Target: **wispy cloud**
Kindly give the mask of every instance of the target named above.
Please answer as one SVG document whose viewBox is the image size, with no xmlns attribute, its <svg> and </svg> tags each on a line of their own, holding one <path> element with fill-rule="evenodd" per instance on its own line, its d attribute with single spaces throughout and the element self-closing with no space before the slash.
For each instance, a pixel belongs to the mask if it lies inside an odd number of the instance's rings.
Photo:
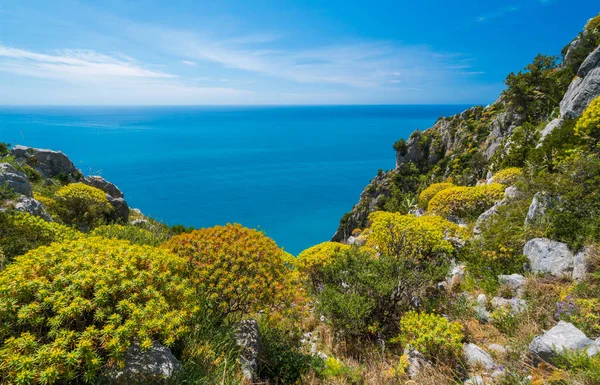
<svg viewBox="0 0 600 385">
<path fill-rule="evenodd" d="M 121 59 L 111 56 L 102 54 L 89 50 L 65 50 L 59 51 L 52 55 L 33 52 L 15 48 L 0 46 L 0 70 L 31 76 L 40 77 L 62 78 L 71 79 L 85 77 L 85 78 L 112 77 L 139 78 L 174 78 L 175 75 L 148 69 L 141 66 L 132 59 L 122 55 Z"/>
<path fill-rule="evenodd" d="M 196 66 L 196 63 L 192 61 L 186 60 L 182 60 L 181 63 L 189 66 Z"/>
<path fill-rule="evenodd" d="M 476 19 L 477 22 L 485 22 L 491 19 L 499 18 L 511 13 L 521 10 L 521 5 L 513 5 L 511 6 L 502 7 L 488 13 L 478 16 Z M 545 2 L 540 0 L 541 3 Z"/>
<path fill-rule="evenodd" d="M 143 44 L 157 44 L 156 48 L 187 61 L 215 63 L 225 69 L 239 70 L 300 83 L 337 85 L 361 88 L 370 88 L 397 84 L 433 81 L 471 67 L 470 59 L 463 55 L 437 52 L 426 46 L 404 46 L 384 41 L 356 41 L 331 45 L 318 46 L 313 48 L 287 48 L 282 36 L 269 34 L 232 37 L 217 37 L 212 34 L 198 31 L 185 31 L 144 26 L 139 24 L 131 26 L 128 30 L 129 37 Z"/>
<path fill-rule="evenodd" d="M 218 103 L 223 97 L 228 98 L 252 94 L 248 91 L 225 87 L 200 87 L 188 84 L 177 76 L 172 74 L 150 69 L 127 56 L 120 54 L 108 55 L 89 50 L 60 50 L 52 54 L 29 51 L 0 45 L 0 72 L 6 72 L 29 77 L 42 78 L 59 81 L 53 90 L 57 97 L 77 98 L 77 94 L 83 92 L 87 99 L 97 91 L 114 103 L 127 102 L 137 104 L 191 104 L 213 102 Z M 19 100 L 8 100 L 9 104 Z"/>
</svg>

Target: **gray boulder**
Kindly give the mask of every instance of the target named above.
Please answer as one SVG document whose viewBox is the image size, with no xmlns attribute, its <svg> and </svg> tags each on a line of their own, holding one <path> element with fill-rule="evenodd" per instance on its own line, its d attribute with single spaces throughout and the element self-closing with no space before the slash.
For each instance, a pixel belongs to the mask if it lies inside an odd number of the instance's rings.
<svg viewBox="0 0 600 385">
<path fill-rule="evenodd" d="M 477 220 L 473 229 L 473 234 L 478 235 L 482 233 L 484 226 L 491 218 L 497 214 L 500 207 L 508 205 L 511 201 L 519 197 L 522 193 L 514 186 L 510 186 L 505 190 L 503 199 L 497 202 L 489 209 L 480 215 Z M 491 178 L 489 183 L 493 183 L 493 178 Z"/>
<path fill-rule="evenodd" d="M 488 323 L 489 321 L 489 314 L 486 308 L 487 302 L 487 298 L 485 294 L 479 294 L 477 298 L 477 303 L 475 307 L 474 308 L 476 318 L 482 323 Z"/>
<path fill-rule="evenodd" d="M 43 177 L 49 178 L 54 177 L 60 174 L 67 176 L 79 173 L 70 159 L 66 155 L 59 151 L 54 151 L 46 149 L 39 149 L 18 145 L 12 148 L 11 153 L 16 159 L 24 162 L 35 169 L 42 174 Z"/>
<path fill-rule="evenodd" d="M 577 73 L 577 77 L 583 78 L 587 76 L 594 68 L 600 67 L 600 46 L 599 46 L 591 53 L 590 53 L 581 65 Z"/>
<path fill-rule="evenodd" d="M 0 163 L 0 187 L 5 185 L 15 191 L 15 193 L 24 195 L 28 197 L 32 197 L 32 190 L 26 175 L 23 173 L 15 169 L 11 164 L 7 163 Z"/>
<path fill-rule="evenodd" d="M 537 148 L 538 148 L 542 145 L 545 138 L 552 133 L 556 129 L 561 127 L 564 121 L 564 120 L 560 118 L 556 118 L 547 124 L 541 133 L 541 136 L 536 147 Z"/>
<path fill-rule="evenodd" d="M 590 53 L 578 70 L 578 77 L 571 83 L 560 104 L 560 111 L 561 117 L 575 118 L 581 115 L 593 99 L 600 95 L 600 46 Z"/>
<path fill-rule="evenodd" d="M 530 351 L 536 359 L 540 359 L 549 362 L 558 354 L 568 351 L 584 351 L 589 348 L 595 348 L 595 343 L 582 332 L 570 323 L 563 321 L 559 321 L 557 325 L 540 336 L 535 336 L 529 347 Z"/>
<path fill-rule="evenodd" d="M 467 363 L 467 365 L 471 368 L 483 367 L 487 370 L 492 370 L 496 368 L 496 364 L 490 355 L 474 343 L 463 344 L 463 354 Z"/>
<path fill-rule="evenodd" d="M 408 364 L 407 373 L 411 379 L 415 378 L 426 368 L 431 368 L 432 365 L 420 352 L 409 346 L 403 351 L 406 356 Z"/>
<path fill-rule="evenodd" d="M 513 312 L 518 313 L 525 311 L 527 307 L 527 304 L 525 300 L 517 298 L 506 299 L 501 297 L 493 297 L 491 302 L 492 307 L 496 309 L 499 308 L 510 308 Z"/>
<path fill-rule="evenodd" d="M 534 273 L 550 274 L 556 277 L 572 277 L 574 262 L 574 256 L 566 244 L 548 239 L 544 238 L 534 238 L 526 243 L 523 250 L 523 254 L 528 258 L 531 269 Z"/>
<path fill-rule="evenodd" d="M 260 334 L 257 320 L 249 319 L 240 322 L 238 325 L 235 336 L 237 344 L 241 349 L 240 355 L 239 359 L 244 377 L 249 381 L 253 383 L 257 380 L 258 362 L 260 351 Z"/>
<path fill-rule="evenodd" d="M 542 192 L 539 192 L 534 195 L 526 216 L 525 222 L 525 226 L 528 226 L 540 221 L 545 215 L 551 203 L 550 197 L 546 194 Z"/>
<path fill-rule="evenodd" d="M 572 61 L 572 56 L 575 49 L 580 46 L 583 40 L 581 35 L 576 38 L 569 44 L 567 49 L 563 57 L 563 59 L 561 65 L 564 68 L 568 62 Z"/>
<path fill-rule="evenodd" d="M 112 183 L 107 181 L 100 176 L 86 176 L 83 182 L 86 184 L 99 189 L 103 191 L 108 194 L 114 198 L 124 198 L 124 194 L 119 190 L 117 186 Z"/>
<path fill-rule="evenodd" d="M 504 346 L 503 346 L 499 344 L 493 343 L 488 346 L 488 350 L 498 355 L 504 355 L 508 353 L 508 349 Z"/>
<path fill-rule="evenodd" d="M 108 194 L 106 194 L 106 197 L 113 208 L 113 218 L 116 222 L 123 223 L 128 223 L 130 209 L 126 201 L 122 198 L 115 198 Z"/>
<path fill-rule="evenodd" d="M 583 250 L 579 252 L 574 256 L 573 265 L 574 265 L 572 278 L 579 281 L 584 279 L 587 275 L 589 268 L 588 248 L 584 248 Z"/>
<path fill-rule="evenodd" d="M 488 136 L 484 153 L 485 157 L 489 160 L 496 152 L 507 137 L 510 136 L 516 127 L 520 126 L 524 121 L 524 117 L 511 109 L 507 109 L 499 114 L 492 122 L 490 125 L 490 133 Z"/>
<path fill-rule="evenodd" d="M 123 385 L 133 383 L 165 383 L 175 374 L 182 369 L 182 365 L 168 348 L 155 341 L 149 350 L 142 350 L 138 344 L 132 344 L 129 348 L 124 357 L 125 364 L 123 368 L 116 367 L 111 369 L 107 372 L 106 377 L 111 384 L 116 384 Z"/>
<path fill-rule="evenodd" d="M 513 274 L 509 275 L 499 275 L 498 277 L 499 283 L 508 286 L 515 294 L 519 296 L 523 294 L 524 286 L 526 281 L 525 277 L 519 274 Z"/>
<path fill-rule="evenodd" d="M 29 213 L 29 214 L 40 217 L 46 221 L 51 222 L 52 220 L 51 216 L 48 213 L 43 205 L 38 201 L 32 198 L 25 196 L 19 196 L 14 206 L 16 210 Z"/>
</svg>

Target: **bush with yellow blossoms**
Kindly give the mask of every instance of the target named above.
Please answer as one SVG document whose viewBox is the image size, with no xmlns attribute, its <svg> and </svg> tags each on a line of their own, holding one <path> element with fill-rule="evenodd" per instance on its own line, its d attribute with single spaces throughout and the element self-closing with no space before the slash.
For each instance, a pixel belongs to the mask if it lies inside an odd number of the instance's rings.
<svg viewBox="0 0 600 385">
<path fill-rule="evenodd" d="M 272 240 L 259 231 L 243 227 L 238 224 L 226 224 L 228 225 L 201 229 L 175 236 L 165 242 L 164 247 L 189 260 L 190 278 L 196 287 L 199 294 L 205 296 L 218 310 L 226 315 L 234 313 L 241 314 L 265 309 L 275 306 L 284 306 L 290 298 L 291 290 L 289 286 L 290 270 L 286 265 L 284 251 Z"/>
<path fill-rule="evenodd" d="M 461 231 L 457 225 L 438 216 L 423 216 L 419 217 L 379 211 L 372 213 L 369 217 L 370 225 L 369 229 L 370 233 L 366 244 L 383 254 L 391 256 L 402 256 L 409 257 L 415 260 L 423 260 L 434 259 L 452 254 L 453 250 L 452 244 L 447 240 L 447 236 L 460 236 Z"/>
<path fill-rule="evenodd" d="M 30 214 L 16 211 L 11 213 L 0 212 L 0 247 L 4 252 L 6 261 L 10 261 L 16 256 L 24 254 L 28 251 L 43 245 L 47 245 L 53 242 L 75 239 L 83 235 L 76 230 L 60 224 L 52 222 L 47 222 L 41 218 Z"/>
<path fill-rule="evenodd" d="M 460 355 L 464 336 L 462 330 L 462 326 L 457 322 L 451 322 L 446 318 L 440 315 L 428 313 L 418 313 L 414 311 L 409 311 L 404 315 L 400 321 L 400 334 L 392 340 L 392 342 L 399 343 L 404 347 L 410 347 L 418 351 L 428 358 L 437 362 L 453 362 L 457 360 Z"/>
<path fill-rule="evenodd" d="M 516 167 L 509 167 L 501 170 L 492 176 L 492 182 L 501 184 L 506 185 L 512 185 L 523 176 L 523 169 Z"/>
<path fill-rule="evenodd" d="M 101 190 L 81 183 L 74 183 L 62 187 L 57 191 L 54 198 L 55 202 L 54 207 L 55 212 L 63 223 L 79 228 L 83 231 L 87 231 L 105 223 L 107 216 L 111 213 L 113 209 L 107 198 L 105 193 Z"/>
<path fill-rule="evenodd" d="M 475 218 L 488 209 L 497 201 L 503 197 L 504 191 L 504 185 L 497 183 L 493 183 L 489 185 L 481 185 L 472 187 L 460 186 L 443 190 L 436 194 L 429 202 L 428 209 L 431 212 L 445 217 L 454 216 L 462 218 Z"/>
<path fill-rule="evenodd" d="M 590 103 L 577 122 L 575 129 L 575 134 L 583 137 L 588 140 L 592 148 L 599 150 L 600 148 L 600 95 Z"/>
<path fill-rule="evenodd" d="M 430 200 L 440 191 L 456 186 L 452 183 L 444 182 L 442 183 L 434 183 L 429 186 L 420 193 L 419 198 L 419 204 L 421 207 L 426 209 Z"/>
<path fill-rule="evenodd" d="M 297 269 L 304 274 L 309 275 L 317 269 L 327 264 L 333 258 L 335 254 L 345 250 L 349 250 L 352 246 L 336 242 L 331 242 L 327 241 L 313 246 L 303 251 L 297 256 L 295 264 Z"/>
<path fill-rule="evenodd" d="M 116 239 L 127 240 L 134 244 L 157 246 L 161 244 L 164 240 L 147 230 L 138 226 L 130 225 L 110 224 L 100 226 L 94 229 L 89 235 L 93 235 Z"/>
<path fill-rule="evenodd" d="M 97 237 L 83 237 L 77 240 L 43 246 L 17 258 L 0 273 L 0 342 L 0 382 L 7 384 L 48 384 L 78 381 L 93 383 L 104 368 L 122 364 L 123 357 L 132 342 L 137 341 L 143 349 L 151 348 L 153 340 L 170 347 L 186 333 L 189 319 L 195 310 L 195 293 L 184 277 L 186 272 L 186 260 L 165 250 Z"/>
</svg>

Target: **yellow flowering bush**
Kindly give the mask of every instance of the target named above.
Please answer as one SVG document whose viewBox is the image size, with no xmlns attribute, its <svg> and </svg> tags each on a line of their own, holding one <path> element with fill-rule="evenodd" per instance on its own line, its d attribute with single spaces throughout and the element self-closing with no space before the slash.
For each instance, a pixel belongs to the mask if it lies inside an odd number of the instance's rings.
<svg viewBox="0 0 600 385">
<path fill-rule="evenodd" d="M 324 242 L 313 246 L 301 252 L 296 259 L 296 266 L 301 273 L 309 274 L 316 269 L 325 266 L 333 257 L 337 253 L 351 249 L 350 245 L 334 242 Z"/>
<path fill-rule="evenodd" d="M 370 233 L 366 244 L 384 255 L 397 256 L 406 256 L 417 260 L 435 258 L 441 255 L 447 255 L 453 253 L 453 245 L 445 239 L 446 235 L 455 234 L 458 230 L 458 226 L 440 217 L 432 216 L 426 216 L 416 217 L 412 215 L 404 215 L 397 213 L 383 212 L 379 211 L 370 214 L 369 219 L 371 224 L 369 228 Z"/>
<path fill-rule="evenodd" d="M 420 193 L 419 198 L 419 202 L 420 206 L 426 209 L 430 200 L 439 192 L 446 189 L 451 188 L 456 186 L 452 183 L 445 182 L 441 183 L 434 183 L 429 186 Z"/>
<path fill-rule="evenodd" d="M 144 245 L 157 246 L 164 241 L 156 236 L 150 231 L 137 226 L 129 225 L 111 224 L 97 227 L 90 233 L 91 235 L 100 236 L 107 238 L 126 240 L 130 241 L 131 243 Z"/>
<path fill-rule="evenodd" d="M 63 223 L 74 226 L 82 230 L 87 231 L 105 223 L 106 217 L 113 209 L 108 200 L 105 193 L 101 190 L 81 183 L 74 183 L 62 187 L 55 193 L 55 208 L 56 212 Z"/>
<path fill-rule="evenodd" d="M 523 169 L 516 167 L 511 167 L 502 170 L 493 175 L 492 180 L 494 183 L 498 183 L 508 185 L 514 184 L 517 180 L 523 176 Z"/>
<path fill-rule="evenodd" d="M 446 217 L 450 216 L 465 217 L 469 218 L 476 217 L 489 208 L 497 201 L 503 197 L 504 189 L 504 185 L 497 183 L 491 183 L 493 184 L 470 187 L 463 186 L 446 189 L 441 191 L 431 199 L 428 206 L 428 210 L 433 213 Z"/>
<path fill-rule="evenodd" d="M 27 213 L 17 211 L 13 213 L 6 213 L 0 212 L 0 246 L 4 251 L 6 260 L 9 261 L 16 256 L 24 254 L 28 251 L 43 245 L 47 245 L 53 242 L 75 239 L 83 235 L 76 230 L 60 224 L 52 222 L 47 222 L 41 218 Z"/>
<path fill-rule="evenodd" d="M 0 275 L 0 339 L 2 343 L 0 350 L 0 378 L 2 383 L 35 384 L 68 383 L 76 379 L 92 383 L 104 366 L 119 365 L 125 352 L 135 339 L 144 350 L 151 347 L 154 340 L 170 346 L 187 332 L 187 322 L 196 308 L 193 304 L 194 292 L 185 279 L 186 260 L 164 250 L 145 246 L 133 245 L 126 241 L 110 240 L 99 237 L 83 237 L 77 240 L 43 246 L 15 259 Z"/>
<path fill-rule="evenodd" d="M 577 122 L 575 129 L 575 134 L 590 140 L 592 146 L 597 146 L 600 142 L 600 95 L 590 103 Z"/>
<path fill-rule="evenodd" d="M 272 306 L 281 304 L 290 299 L 289 270 L 284 261 L 284 251 L 272 240 L 257 230 L 246 228 L 238 224 L 226 224 L 228 225 L 202 229 L 174 236 L 165 242 L 165 247 L 189 260 L 191 280 L 196 285 L 198 292 L 205 296 L 225 314 L 244 313 L 261 310 Z"/>
<path fill-rule="evenodd" d="M 459 357 L 461 350 L 464 337 L 461 325 L 457 322 L 451 322 L 446 318 L 439 315 L 428 313 L 418 313 L 413 311 L 409 311 L 404 315 L 400 321 L 400 334 L 391 341 L 395 343 L 399 343 L 404 346 L 409 346 L 420 352 L 425 356 L 436 361 L 452 361 Z"/>
</svg>

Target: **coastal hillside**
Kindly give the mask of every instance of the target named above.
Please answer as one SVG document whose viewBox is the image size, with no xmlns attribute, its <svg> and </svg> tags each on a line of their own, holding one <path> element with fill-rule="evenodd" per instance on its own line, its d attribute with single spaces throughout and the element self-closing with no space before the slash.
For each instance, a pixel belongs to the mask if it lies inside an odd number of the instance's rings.
<svg viewBox="0 0 600 385">
<path fill-rule="evenodd" d="M 395 384 L 600 385 L 600 14 L 589 20 L 580 34 L 564 48 L 561 58 L 538 55 L 524 70 L 506 76 L 506 89 L 493 105 L 473 107 L 457 115 L 439 119 L 433 127 L 395 142 L 396 168 L 378 172 L 351 211 L 343 217 L 333 239 L 313 246 L 293 257 L 261 231 L 234 224 L 197 229 L 183 225 L 168 226 L 129 206 L 126 193 L 100 175 L 84 175 L 62 151 L 0 142 L 0 384 L 175 384 L 224 385 L 265 384 L 390 385 Z"/>
</svg>

